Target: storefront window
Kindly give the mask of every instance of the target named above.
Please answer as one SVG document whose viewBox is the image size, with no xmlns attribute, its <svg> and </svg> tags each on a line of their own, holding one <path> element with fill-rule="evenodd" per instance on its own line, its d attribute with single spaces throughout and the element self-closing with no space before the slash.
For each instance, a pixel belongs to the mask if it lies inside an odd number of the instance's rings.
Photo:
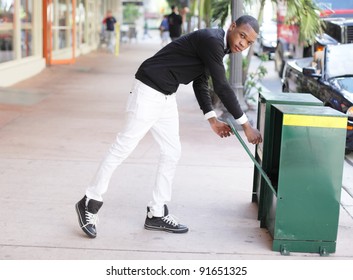
<svg viewBox="0 0 353 280">
<path fill-rule="evenodd" d="M 33 43 L 32 36 L 33 32 L 32 28 L 33 12 L 33 1 L 35 0 L 21 0 L 20 16 L 21 22 L 21 49 L 22 57 L 27 57 L 33 55 Z"/>
<path fill-rule="evenodd" d="M 87 35 L 87 42 L 89 45 L 93 45 L 95 41 L 94 24 L 94 13 L 95 9 L 94 2 L 92 1 L 87 1 L 87 14 L 86 23 L 87 31 L 86 29 Z"/>
<path fill-rule="evenodd" d="M 0 3 L 0 63 L 31 56 L 33 55 L 33 10 L 34 0 L 1 0 Z M 18 9 L 15 9 L 15 4 L 19 4 Z M 17 25 L 18 29 L 14 29 Z"/>
<path fill-rule="evenodd" d="M 77 2 L 76 17 L 76 30 L 77 36 L 76 34 L 77 43 L 77 47 L 80 47 L 82 43 L 83 45 L 85 42 L 85 20 L 86 16 L 85 9 L 85 5 L 84 0 L 81 0 Z"/>
<path fill-rule="evenodd" d="M 67 5 L 67 0 L 56 0 L 54 3 L 54 8 L 53 31 L 53 50 L 59 50 L 72 47 L 72 9 L 71 5 Z"/>
<path fill-rule="evenodd" d="M 76 42 L 74 38 L 76 38 L 75 27 L 75 13 L 74 15 L 76 1 L 70 0 L 48 0 L 47 11 L 47 24 L 44 35 L 47 43 L 45 52 L 47 52 L 46 56 L 48 64 L 54 64 L 73 63 L 75 56 L 75 48 Z"/>
<path fill-rule="evenodd" d="M 13 31 L 14 25 L 13 23 L 14 19 L 14 0 L 1 0 L 0 3 L 0 63 L 3 62 L 9 61 L 14 59 L 14 35 Z"/>
</svg>

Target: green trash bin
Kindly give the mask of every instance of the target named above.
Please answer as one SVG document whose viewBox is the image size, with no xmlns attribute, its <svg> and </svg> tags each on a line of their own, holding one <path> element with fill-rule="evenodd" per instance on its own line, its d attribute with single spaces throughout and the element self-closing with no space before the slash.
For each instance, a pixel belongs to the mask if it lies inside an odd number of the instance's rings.
<svg viewBox="0 0 353 280">
<path fill-rule="evenodd" d="M 262 226 L 267 228 L 273 238 L 273 250 L 286 254 L 290 252 L 299 252 L 318 253 L 322 255 L 335 252 L 338 226 L 346 133 L 347 116 L 329 107 L 288 105 L 272 105 L 270 124 L 272 128 L 267 136 L 268 144 L 271 151 L 271 161 L 267 167 L 269 171 L 267 174 L 271 181 L 274 191 L 265 185 L 263 189 L 263 209 Z"/>
<path fill-rule="evenodd" d="M 261 165 L 264 172 L 269 173 L 269 166 L 272 160 L 272 152 L 268 142 L 269 138 L 268 135 L 272 133 L 272 127 L 270 124 L 270 116 L 273 104 L 295 104 L 300 105 L 323 106 L 323 102 L 312 95 L 307 93 L 298 93 L 266 92 L 259 95 L 257 116 L 257 127 L 263 137 L 263 142 L 255 146 L 255 159 Z M 263 215 L 263 207 L 261 190 L 265 184 L 264 180 L 256 167 L 254 169 L 253 189 L 252 194 L 252 202 L 258 203 L 258 218 L 261 222 Z"/>
</svg>

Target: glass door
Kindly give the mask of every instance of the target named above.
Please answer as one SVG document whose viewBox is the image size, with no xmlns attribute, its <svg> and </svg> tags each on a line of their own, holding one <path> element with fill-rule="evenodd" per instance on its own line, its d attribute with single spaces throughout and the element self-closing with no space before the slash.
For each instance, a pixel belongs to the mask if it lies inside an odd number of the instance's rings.
<svg viewBox="0 0 353 280">
<path fill-rule="evenodd" d="M 75 62 L 76 34 L 76 26 L 75 21 L 76 15 L 76 0 L 43 0 L 44 4 L 43 15 L 46 23 L 44 27 L 44 53 L 46 57 L 47 64 L 51 65 L 56 64 L 69 64 Z"/>
</svg>

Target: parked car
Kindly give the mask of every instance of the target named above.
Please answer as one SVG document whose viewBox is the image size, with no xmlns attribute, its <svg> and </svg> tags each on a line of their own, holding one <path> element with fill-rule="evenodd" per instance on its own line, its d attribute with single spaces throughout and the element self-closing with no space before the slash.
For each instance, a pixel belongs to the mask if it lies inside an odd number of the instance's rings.
<svg viewBox="0 0 353 280">
<path fill-rule="evenodd" d="M 265 22 L 261 25 L 257 39 L 254 44 L 253 49 L 255 54 L 259 56 L 266 54 L 270 57 L 268 58 L 271 59 L 275 56 L 274 55 L 277 44 L 277 26 L 276 22 L 272 21 L 268 21 L 270 22 Z"/>
<path fill-rule="evenodd" d="M 348 115 L 346 149 L 347 153 L 353 151 L 353 44 L 343 44 L 341 45 L 327 45 L 323 51 L 315 53 L 314 57 L 303 58 L 289 61 L 285 65 L 282 83 L 282 90 L 285 92 L 296 92 L 311 93 L 323 102 L 325 106 L 329 106 Z"/>
</svg>

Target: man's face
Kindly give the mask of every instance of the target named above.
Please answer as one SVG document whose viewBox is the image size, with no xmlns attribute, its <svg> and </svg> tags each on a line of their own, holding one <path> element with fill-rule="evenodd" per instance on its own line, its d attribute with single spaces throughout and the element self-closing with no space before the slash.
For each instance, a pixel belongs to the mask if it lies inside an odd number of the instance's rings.
<svg viewBox="0 0 353 280">
<path fill-rule="evenodd" d="M 235 22 L 233 22 L 229 28 L 227 32 L 227 40 L 228 46 L 230 49 L 232 53 L 234 53 L 243 51 L 252 45 L 255 41 L 258 35 L 249 24 L 243 24 L 237 27 Z"/>
</svg>

